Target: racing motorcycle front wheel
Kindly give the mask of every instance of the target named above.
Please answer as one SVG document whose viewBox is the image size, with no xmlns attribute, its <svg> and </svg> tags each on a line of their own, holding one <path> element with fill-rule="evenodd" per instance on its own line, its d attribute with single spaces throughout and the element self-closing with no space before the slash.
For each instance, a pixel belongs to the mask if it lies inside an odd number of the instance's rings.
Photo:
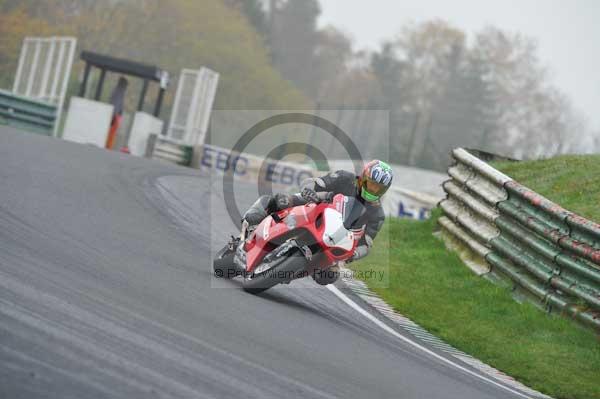
<svg viewBox="0 0 600 399">
<path fill-rule="evenodd" d="M 262 272 L 245 275 L 242 284 L 243 289 L 248 292 L 254 294 L 260 293 L 278 284 L 284 283 L 288 283 L 295 278 L 302 277 L 302 273 L 306 270 L 307 261 L 303 254 L 299 251 L 295 251 L 286 256 L 272 262 L 277 262 L 273 266 Z"/>
<path fill-rule="evenodd" d="M 238 269 L 235 264 L 233 258 L 234 260 L 235 250 L 237 248 L 229 243 L 218 252 L 216 254 L 213 261 L 213 273 L 215 277 L 220 278 L 224 278 L 229 279 L 235 277 Z"/>
</svg>

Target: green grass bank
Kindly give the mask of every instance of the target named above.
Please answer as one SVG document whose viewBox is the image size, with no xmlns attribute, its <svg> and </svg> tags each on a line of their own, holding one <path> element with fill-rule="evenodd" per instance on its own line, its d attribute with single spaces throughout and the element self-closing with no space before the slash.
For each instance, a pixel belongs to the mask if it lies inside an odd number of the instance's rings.
<svg viewBox="0 0 600 399">
<path fill-rule="evenodd" d="M 559 399 L 600 399 L 600 337 L 568 320 L 556 315 L 548 315 L 529 303 L 520 304 L 512 298 L 512 285 L 496 285 L 475 275 L 465 266 L 457 255 L 447 249 L 441 239 L 434 234 L 440 212 L 436 211 L 430 220 L 423 222 L 395 219 L 388 220 L 376 243 L 372 255 L 362 261 L 349 265 L 356 271 L 372 270 L 387 273 L 387 285 L 378 281 L 365 279 L 370 288 L 398 311 L 457 348 L 474 356 L 539 391 Z M 566 208 L 592 220 L 600 221 L 600 156 L 564 156 L 548 160 L 514 163 L 501 163 L 493 165 L 518 181 Z"/>
</svg>

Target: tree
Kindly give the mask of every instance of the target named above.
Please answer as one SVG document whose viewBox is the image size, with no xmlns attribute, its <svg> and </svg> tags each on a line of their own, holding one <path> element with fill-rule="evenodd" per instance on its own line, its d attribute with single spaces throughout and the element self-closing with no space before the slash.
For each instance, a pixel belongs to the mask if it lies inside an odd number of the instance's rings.
<svg viewBox="0 0 600 399">
<path fill-rule="evenodd" d="M 313 59 L 311 68 L 309 68 L 311 75 L 309 90 L 319 99 L 328 95 L 329 87 L 329 82 L 335 81 L 339 77 L 349 72 L 348 64 L 355 57 L 350 39 L 340 31 L 331 26 L 329 26 L 317 32 L 317 42 L 313 54 Z"/>
<path fill-rule="evenodd" d="M 224 0 L 230 7 L 240 10 L 255 28 L 265 36 L 267 46 L 270 52 L 272 64 L 281 74 L 285 79 L 291 82 L 313 100 L 318 101 L 322 94 L 325 86 L 342 74 L 348 71 L 347 65 L 354 57 L 351 40 L 343 33 L 331 25 L 318 30 L 317 21 L 321 11 L 318 0 L 304 0 L 300 1 L 284 0 Z"/>
<path fill-rule="evenodd" d="M 380 52 L 373 55 L 371 65 L 374 73 L 378 78 L 391 113 L 391 123 L 392 137 L 391 150 L 397 162 L 432 167 L 432 163 L 445 158 L 444 150 L 446 146 L 439 143 L 440 137 L 434 136 L 442 131 L 434 132 L 434 118 L 443 114 L 440 109 L 448 104 L 449 97 L 462 93 L 461 89 L 455 88 L 448 92 L 449 82 L 456 80 L 456 85 L 460 85 L 460 76 L 465 50 L 465 38 L 462 32 L 443 21 L 436 20 L 417 25 L 413 24 L 406 26 L 395 40 L 383 44 Z M 452 133 L 446 129 L 443 133 L 447 136 Z"/>
<path fill-rule="evenodd" d="M 382 84 L 383 95 L 385 96 L 388 106 L 395 104 L 401 104 L 406 101 L 407 93 L 406 87 L 402 85 L 406 82 L 401 79 L 403 75 L 403 70 L 406 66 L 404 62 L 398 60 L 397 56 L 394 49 L 394 45 L 390 42 L 384 42 L 379 53 L 375 52 L 371 58 L 370 68 L 378 79 Z"/>
<path fill-rule="evenodd" d="M 594 131 L 596 132 L 591 133 L 591 140 L 592 142 L 591 151 L 596 153 L 600 153 L 600 130 Z M 590 150 L 589 147 L 588 150 Z"/>
<path fill-rule="evenodd" d="M 270 28 L 267 14 L 264 7 L 263 1 L 259 0 L 224 0 L 225 4 L 238 10 L 247 18 L 249 22 L 259 34 L 268 39 L 269 30 Z"/>
<path fill-rule="evenodd" d="M 397 160 L 404 163 L 443 170 L 447 164 L 449 150 L 458 146 L 473 147 L 514 157 L 538 157 L 573 151 L 582 141 L 577 135 L 585 135 L 586 125 L 565 96 L 548 82 L 547 74 L 538 59 L 535 42 L 518 34 L 508 34 L 495 28 L 487 28 L 477 34 L 473 45 L 468 46 L 463 32 L 440 20 L 408 25 L 394 41 L 384 43 L 379 51 L 372 56 L 371 69 L 380 82 L 385 100 L 390 108 L 393 139 L 390 147 Z"/>
<path fill-rule="evenodd" d="M 56 25 L 61 22 L 64 22 L 64 18 L 68 16 L 74 16 L 79 15 L 87 10 L 95 4 L 95 0 L 56 0 L 41 2 L 38 0 L 3 0 L 0 4 L 0 11 L 5 12 L 9 12 L 18 9 L 26 9 L 29 16 L 47 21 L 52 25 Z"/>
<path fill-rule="evenodd" d="M 416 110 L 425 110 L 429 109 L 434 99 L 441 94 L 444 89 L 444 84 L 448 79 L 451 70 L 450 63 L 456 61 L 452 59 L 453 53 L 460 53 L 465 46 L 465 36 L 463 32 L 440 20 L 435 20 L 416 25 L 411 24 L 405 27 L 393 44 L 396 55 L 404 65 L 400 79 L 407 83 L 403 85 L 411 90 L 408 106 Z"/>
<path fill-rule="evenodd" d="M 537 46 L 534 41 L 519 34 L 508 34 L 496 28 L 488 27 L 478 34 L 472 52 L 472 59 L 481 65 L 483 78 L 492 94 L 496 118 L 496 127 L 490 137 L 495 148 L 502 153 L 519 157 L 536 157 L 566 152 L 570 149 L 574 134 L 584 128 L 583 122 L 576 114 L 566 97 L 548 83 L 547 73 L 537 58 Z"/>
<path fill-rule="evenodd" d="M 33 0 L 23 0 L 23 11 L 28 18 L 35 14 L 45 18 L 40 26 L 50 26 L 49 34 L 57 32 L 60 26 L 68 26 L 79 39 L 79 48 L 156 65 L 168 70 L 172 77 L 178 77 L 181 68 L 199 68 L 205 65 L 221 74 L 215 107 L 228 109 L 251 108 L 306 108 L 309 102 L 303 95 L 273 69 L 263 41 L 239 10 L 228 7 L 219 0 L 135 0 L 102 2 L 83 0 L 58 0 L 49 7 L 46 3 Z M 134 103 L 142 82 L 132 82 L 129 92 L 131 96 L 128 103 Z M 16 62 L 18 55 L 17 46 L 0 54 Z M 0 29 L 8 28 L 12 32 L 20 27 L 14 24 L 1 24 Z M 166 98 L 166 112 L 175 90 L 173 86 Z M 27 28 L 28 33 L 37 31 L 32 28 Z M 76 68 L 81 68 L 81 63 L 76 63 Z M 108 79 L 106 85 L 114 84 Z"/>
<path fill-rule="evenodd" d="M 14 8 L 10 11 L 0 13 L 0 87 L 5 88 L 11 87 L 16 69 L 21 46 L 26 36 L 47 35 L 55 31 L 44 21 L 37 18 L 31 17 L 21 8 Z"/>
<path fill-rule="evenodd" d="M 321 12 L 318 0 L 306 0 L 298 1 L 288 0 L 278 9 L 269 10 L 275 15 L 269 41 L 271 45 L 273 64 L 281 73 L 284 78 L 293 82 L 307 94 L 313 98 L 316 97 L 314 78 L 312 67 L 315 56 L 315 49 L 318 41 L 317 24 L 317 19 Z"/>
</svg>

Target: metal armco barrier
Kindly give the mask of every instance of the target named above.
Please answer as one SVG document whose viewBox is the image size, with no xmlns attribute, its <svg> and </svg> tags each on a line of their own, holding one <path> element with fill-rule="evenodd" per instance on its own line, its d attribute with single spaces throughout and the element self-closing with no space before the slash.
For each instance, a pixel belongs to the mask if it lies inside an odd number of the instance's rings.
<svg viewBox="0 0 600 399">
<path fill-rule="evenodd" d="M 463 149 L 455 149 L 452 155 L 457 162 L 447 170 L 451 178 L 443 186 L 448 197 L 440 202 L 444 215 L 438 221 L 444 230 L 486 261 L 487 271 L 504 275 L 533 296 L 550 311 L 557 310 L 562 314 L 575 319 L 595 329 L 600 331 L 600 225 L 566 210 L 508 177 Z"/>
<path fill-rule="evenodd" d="M 150 134 L 148 138 L 145 157 L 159 160 L 184 166 L 190 166 L 193 154 L 193 147 L 179 144 L 163 137 L 160 137 L 155 134 Z"/>
<path fill-rule="evenodd" d="M 57 107 L 53 105 L 14 94 L 8 91 L 0 90 L 0 124 L 4 124 L 20 128 L 37 133 L 50 136 L 53 134 L 54 127 L 57 116 Z"/>
</svg>

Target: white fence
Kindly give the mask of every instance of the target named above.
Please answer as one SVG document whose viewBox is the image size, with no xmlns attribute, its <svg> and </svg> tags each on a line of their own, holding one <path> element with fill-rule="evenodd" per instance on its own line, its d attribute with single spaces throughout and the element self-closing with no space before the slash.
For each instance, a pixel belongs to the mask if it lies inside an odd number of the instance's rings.
<svg viewBox="0 0 600 399">
<path fill-rule="evenodd" d="M 57 116 L 54 128 L 54 135 L 56 135 L 60 120 L 74 57 L 77 41 L 74 37 L 26 37 L 23 42 L 13 88 L 14 93 L 49 103 L 57 107 Z"/>
<path fill-rule="evenodd" d="M 213 104 L 216 93 L 219 78 L 219 74 L 203 66 L 200 70 L 183 69 L 180 75 L 172 113 L 167 132 L 167 138 L 180 144 L 191 145 L 198 145 L 204 143 Z"/>
</svg>

